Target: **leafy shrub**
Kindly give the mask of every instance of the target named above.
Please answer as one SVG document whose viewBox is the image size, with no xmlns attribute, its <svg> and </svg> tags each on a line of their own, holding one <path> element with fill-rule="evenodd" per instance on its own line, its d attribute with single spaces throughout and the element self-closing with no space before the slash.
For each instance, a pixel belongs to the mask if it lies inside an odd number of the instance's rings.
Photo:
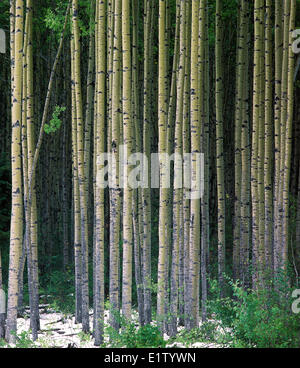
<svg viewBox="0 0 300 368">
<path fill-rule="evenodd" d="M 49 124 L 46 123 L 44 126 L 44 132 L 48 134 L 56 132 L 60 127 L 61 125 L 61 121 L 60 117 L 61 113 L 65 111 L 66 109 L 66 107 L 62 107 L 57 105 L 58 106 L 56 106 Z"/>
<path fill-rule="evenodd" d="M 208 302 L 208 309 L 212 318 L 220 321 L 220 326 L 223 330 L 225 334 L 225 340 L 230 341 L 231 346 L 238 347 L 279 348 L 292 348 L 300 346 L 300 315 L 293 314 L 291 310 L 292 300 L 291 298 L 292 290 L 285 281 L 281 280 L 279 286 L 268 285 L 261 289 L 255 291 L 251 290 L 245 290 L 236 283 L 229 281 L 233 294 L 233 299 L 216 297 Z M 216 284 L 212 283 L 213 293 L 217 291 L 215 289 Z M 227 332 L 229 327 L 230 333 Z"/>
<path fill-rule="evenodd" d="M 177 334 L 177 336 L 169 340 L 168 343 L 169 344 L 173 342 L 178 342 L 182 343 L 186 346 L 188 347 L 193 344 L 197 342 L 216 342 L 217 338 L 217 324 L 211 321 L 204 322 L 206 323 L 201 324 L 199 328 L 195 328 L 191 330 L 188 330 L 184 329 Z"/>
<path fill-rule="evenodd" d="M 245 347 L 272 348 L 300 347 L 300 320 L 299 315 L 293 314 L 291 310 L 292 301 L 291 298 L 291 290 L 287 295 L 282 295 L 275 291 L 263 290 L 259 290 L 255 292 L 248 293 L 242 289 L 235 287 L 235 293 L 239 302 L 235 309 L 236 311 L 236 318 L 233 326 L 237 340 L 244 343 Z"/>
<path fill-rule="evenodd" d="M 60 312 L 67 314 L 73 314 L 75 310 L 75 296 L 74 275 L 73 270 L 69 269 L 64 272 L 60 271 L 53 271 L 47 278 L 47 280 L 43 280 L 43 284 L 42 293 L 45 294 L 45 301 L 50 303 L 50 305 L 55 311 Z"/>
<path fill-rule="evenodd" d="M 210 314 L 212 318 L 222 321 L 222 327 L 227 327 L 231 328 L 236 317 L 236 301 L 230 297 L 222 298 L 220 296 L 220 289 L 217 280 L 210 280 L 210 289 L 211 299 L 208 301 L 207 308 L 208 313 Z"/>
<path fill-rule="evenodd" d="M 109 346 L 112 347 L 139 348 L 162 348 L 166 346 L 166 343 L 163 338 L 158 328 L 149 324 L 141 327 L 139 327 L 133 322 L 129 322 L 123 317 L 119 315 L 118 318 L 121 326 L 120 331 L 116 331 L 114 328 L 110 327 L 105 328 L 109 338 Z"/>
</svg>

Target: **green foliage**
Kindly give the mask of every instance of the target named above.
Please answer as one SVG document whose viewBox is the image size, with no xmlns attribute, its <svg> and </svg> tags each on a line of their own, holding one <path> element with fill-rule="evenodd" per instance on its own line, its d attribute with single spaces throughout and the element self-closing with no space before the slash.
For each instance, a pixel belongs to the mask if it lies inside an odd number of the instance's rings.
<svg viewBox="0 0 300 368">
<path fill-rule="evenodd" d="M 292 314 L 291 307 L 293 301 L 291 297 L 292 290 L 288 285 L 285 279 L 282 278 L 276 282 L 276 286 L 270 284 L 256 291 L 249 290 L 245 290 L 236 283 L 229 281 L 233 294 L 233 299 L 225 298 L 214 298 L 208 302 L 208 308 L 211 318 L 218 321 L 220 327 L 224 332 L 224 339 L 234 347 L 280 348 L 290 348 L 299 347 L 300 343 L 300 315 Z M 213 281 L 213 289 L 217 290 L 216 284 Z"/>
<path fill-rule="evenodd" d="M 56 270 L 52 272 L 46 279 L 42 279 L 41 282 L 43 286 L 41 289 L 41 293 L 45 294 L 45 302 L 50 303 L 50 307 L 57 312 L 63 313 L 67 315 L 73 314 L 75 309 L 75 299 L 74 274 L 73 270 L 69 269 L 64 272 Z"/>
<path fill-rule="evenodd" d="M 91 334 L 89 333 L 85 333 L 82 331 L 81 330 L 78 334 L 79 340 L 80 338 L 81 343 L 87 343 L 91 341 Z"/>
<path fill-rule="evenodd" d="M 1 0 L 0 5 L 0 28 L 3 28 L 6 32 L 9 28 L 9 0 Z"/>
<path fill-rule="evenodd" d="M 31 338 L 31 331 L 24 331 L 19 334 L 15 334 L 16 338 L 16 348 L 34 348 L 35 346 L 35 344 Z"/>
<path fill-rule="evenodd" d="M 109 340 L 108 347 L 141 348 L 164 348 L 166 344 L 158 328 L 149 324 L 144 326 L 140 327 L 134 322 L 129 322 L 122 316 L 118 312 L 113 312 L 115 317 L 120 323 L 120 331 L 117 331 L 113 328 L 109 326 L 105 330 L 105 332 L 108 336 Z"/>
<path fill-rule="evenodd" d="M 292 301 L 291 298 L 291 290 L 287 295 L 283 295 L 273 290 L 260 290 L 256 292 L 248 293 L 241 288 L 235 287 L 235 294 L 239 302 L 235 309 L 237 318 L 234 322 L 234 329 L 237 340 L 243 342 L 246 347 L 271 348 L 292 348 L 299 347 L 300 343 L 300 320 L 299 315 L 293 314 L 291 310 Z"/>
<path fill-rule="evenodd" d="M 138 348 L 162 348 L 166 346 L 166 343 L 160 333 L 157 327 L 150 325 L 146 325 L 138 328 L 134 323 L 129 323 L 122 326 L 120 333 L 116 331 L 110 327 L 107 328 L 107 332 L 111 341 L 110 346 L 113 347 Z"/>
<path fill-rule="evenodd" d="M 61 0 L 56 2 L 55 8 L 50 7 L 46 8 L 45 16 L 43 17 L 46 28 L 52 30 L 55 35 L 57 39 L 59 39 L 65 20 L 65 14 L 67 5 L 67 1 Z M 79 0 L 79 15 L 78 22 L 81 36 L 84 37 L 88 36 L 94 29 L 94 21 L 91 25 L 89 21 L 90 19 L 90 14 L 92 10 L 92 5 L 91 7 L 92 2 L 87 0 Z M 69 24 L 70 20 L 69 18 Z M 70 23 L 69 27 L 70 28 Z"/>
<path fill-rule="evenodd" d="M 49 124 L 45 124 L 44 129 L 45 133 L 49 134 L 52 133 L 56 132 L 60 127 L 61 125 L 60 114 L 66 110 L 66 107 L 61 106 L 63 107 L 56 105 L 58 106 L 56 106 Z"/>
<path fill-rule="evenodd" d="M 195 328 L 191 330 L 188 330 L 184 329 L 178 333 L 176 337 L 169 340 L 167 344 L 176 343 L 174 344 L 179 343 L 183 344 L 187 347 L 189 347 L 193 344 L 199 342 L 215 342 L 216 338 L 216 325 L 212 322 L 209 321 L 202 324 L 199 328 Z"/>
<path fill-rule="evenodd" d="M 210 280 L 209 282 L 210 286 L 209 290 L 212 298 L 208 301 L 207 308 L 208 313 L 210 314 L 212 318 L 222 321 L 222 325 L 225 327 L 232 327 L 233 323 L 236 318 L 235 308 L 236 304 L 235 300 L 229 297 L 221 298 L 220 295 L 220 289 L 218 285 L 218 280 Z"/>
</svg>

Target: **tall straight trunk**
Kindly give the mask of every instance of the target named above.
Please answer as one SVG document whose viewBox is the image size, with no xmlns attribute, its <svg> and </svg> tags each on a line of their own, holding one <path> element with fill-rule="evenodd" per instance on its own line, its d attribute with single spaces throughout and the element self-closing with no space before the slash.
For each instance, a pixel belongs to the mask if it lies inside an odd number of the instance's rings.
<svg viewBox="0 0 300 368">
<path fill-rule="evenodd" d="M 143 240 L 143 215 L 142 188 L 138 187 L 133 192 L 132 208 L 133 214 L 133 227 L 134 249 L 135 279 L 136 284 L 139 321 L 140 326 L 145 325 L 145 309 L 144 296 L 143 273 L 143 248 L 142 244 Z M 137 0 L 132 1 L 132 85 L 132 110 L 133 132 L 134 141 L 133 146 L 134 153 L 138 153 L 142 152 L 142 130 L 139 107 L 139 93 L 140 89 L 139 84 L 139 72 L 138 49 L 138 18 L 140 14 L 140 8 Z M 146 262 L 151 263 L 150 254 Z M 151 302 L 150 305 L 150 319 L 149 324 L 151 320 Z"/>
<path fill-rule="evenodd" d="M 240 264 L 240 247 L 241 243 L 240 239 L 241 229 L 241 184 L 242 186 L 241 178 L 242 174 L 241 155 L 241 148 L 242 126 L 243 122 L 242 120 L 243 90 L 245 70 L 245 62 L 244 58 L 245 54 L 245 49 L 247 46 L 247 34 L 245 31 L 246 14 L 245 13 L 245 1 L 240 1 L 239 4 L 238 29 L 237 56 L 236 79 L 236 90 L 235 113 L 235 195 L 234 218 L 233 260 L 233 278 L 237 280 Z"/>
<path fill-rule="evenodd" d="M 184 325 L 188 327 L 189 321 L 189 303 L 190 299 L 189 286 L 189 271 L 190 249 L 190 202 L 188 189 L 184 184 L 183 199 L 183 246 L 184 262 L 183 266 L 184 270 Z M 183 114 L 183 125 L 182 129 L 183 143 L 183 153 L 185 154 L 190 153 L 190 103 L 191 95 L 190 90 L 191 50 L 191 41 L 190 37 L 187 37 L 187 41 L 185 57 L 185 68 L 184 91 Z M 186 3 L 186 35 L 191 34 L 191 1 L 187 0 Z M 186 181 L 183 182 L 186 184 Z"/>
<path fill-rule="evenodd" d="M 263 0 L 255 0 L 254 17 L 254 26 L 255 30 L 254 49 L 254 65 L 253 88 L 253 114 L 252 135 L 251 180 L 252 208 L 252 241 L 253 251 L 252 255 L 253 269 L 253 286 L 257 287 L 261 280 L 264 261 L 264 255 L 260 235 L 260 208 L 261 168 L 262 152 L 260 148 L 261 142 L 261 127 L 262 123 L 261 110 L 261 102 L 262 80 L 261 76 L 262 68 L 263 41 L 262 26 L 263 22 L 262 18 Z"/>
<path fill-rule="evenodd" d="M 174 52 L 171 74 L 171 84 L 169 87 L 169 83 L 166 83 L 166 96 L 168 96 L 167 113 L 167 154 L 171 155 L 174 149 L 175 130 L 176 108 L 176 84 L 178 76 L 179 49 L 180 11 L 179 1 L 176 2 L 176 24 L 175 29 Z M 166 254 L 165 283 L 165 290 L 167 291 L 165 294 L 165 316 L 170 315 L 170 295 L 171 263 L 172 232 L 173 202 L 173 194 L 171 188 L 173 185 L 173 177 L 170 172 L 170 187 L 168 191 L 168 199 L 167 204 L 168 210 L 166 228 L 166 239 L 168 239 L 167 243 Z M 167 70 L 169 70 L 170 30 L 170 4 L 167 0 L 166 15 L 167 23 L 167 29 L 166 60 Z M 169 333 L 169 325 L 170 319 L 169 317 L 165 319 L 165 329 L 166 333 Z"/>
<path fill-rule="evenodd" d="M 294 80 L 295 60 L 295 56 L 292 49 L 293 37 L 293 31 L 295 28 L 296 6 L 296 0 L 291 0 L 290 9 L 288 43 L 288 58 L 287 81 L 287 112 L 285 126 L 286 131 L 285 136 L 285 147 L 283 187 L 282 201 L 283 217 L 281 244 L 281 252 L 282 264 L 285 270 L 287 269 L 288 261 L 289 230 L 289 210 L 290 188 L 291 162 L 293 128 L 294 108 Z"/>
<path fill-rule="evenodd" d="M 160 187 L 159 210 L 159 248 L 158 271 L 157 313 L 157 320 L 161 330 L 164 328 L 165 314 L 166 291 L 165 289 L 166 273 L 167 261 L 168 263 L 167 254 L 168 240 L 166 236 L 166 228 L 168 212 L 168 195 L 166 170 L 164 170 L 163 163 L 160 161 Z M 167 153 L 167 105 L 166 103 L 167 99 L 166 90 L 167 92 L 168 72 L 166 62 L 166 46 L 167 42 L 166 27 L 166 2 L 163 0 L 159 0 L 159 51 L 158 62 L 159 66 L 158 83 L 158 119 L 159 141 L 159 154 L 163 154 Z"/>
<path fill-rule="evenodd" d="M 266 270 L 269 274 L 273 268 L 272 263 L 272 250 L 273 208 L 273 202 L 272 198 L 273 194 L 272 187 L 272 180 L 273 162 L 272 158 L 273 146 L 273 139 L 272 141 L 273 133 L 272 121 L 273 115 L 272 110 L 273 88 L 273 71 L 272 65 L 273 55 L 272 32 L 272 0 L 266 0 L 266 13 L 265 18 L 266 22 L 265 39 L 265 97 L 264 101 L 265 107 L 265 125 L 264 140 L 265 144 L 264 148 L 265 152 L 264 163 L 264 176 L 265 222 L 265 230 L 264 228 L 265 237 L 264 241 L 265 245 Z"/>
<path fill-rule="evenodd" d="M 25 239 L 27 254 L 28 277 L 29 287 L 30 313 L 30 324 L 32 331 L 33 340 L 38 339 L 37 331 L 39 327 L 38 274 L 37 244 L 36 219 L 36 205 L 34 209 L 29 202 L 29 179 L 33 164 L 33 156 L 34 152 L 33 135 L 32 127 L 34 114 L 33 109 L 33 65 L 32 42 L 32 33 L 33 29 L 32 16 L 33 9 L 31 0 L 26 3 L 26 20 L 25 25 L 24 54 L 23 83 L 23 99 L 24 103 L 23 110 L 23 117 L 22 130 L 24 126 L 24 135 L 22 139 L 23 151 L 24 192 L 25 214 L 26 224 Z M 35 192 L 35 188 L 31 188 L 31 199 L 36 201 Z M 34 243 L 32 243 L 32 234 L 34 238 Z M 35 226 L 30 222 L 35 221 Z M 30 233 L 33 228 L 34 234 Z"/>
<path fill-rule="evenodd" d="M 202 231 L 201 241 L 201 303 L 202 321 L 205 322 L 207 318 L 207 290 L 208 266 L 210 239 L 210 187 L 210 133 L 210 98 L 209 94 L 210 78 L 210 74 L 209 70 L 210 64 L 209 57 L 210 59 L 209 50 L 209 29 L 208 4 L 206 1 L 205 8 L 205 29 L 202 34 L 205 50 L 204 80 L 203 89 L 204 96 L 203 99 L 203 124 L 202 122 L 201 152 L 204 153 L 204 190 L 203 197 L 201 201 L 201 233 Z"/>
<path fill-rule="evenodd" d="M 191 125 L 190 129 L 191 133 L 191 151 L 192 157 L 190 178 L 195 178 L 197 174 L 196 171 L 197 169 L 195 155 L 200 152 L 200 139 L 201 135 L 199 107 L 199 73 L 198 69 L 199 51 L 198 36 L 199 38 L 199 1 L 192 1 L 191 44 L 191 67 L 190 78 L 191 104 L 190 102 Z M 190 297 L 188 309 L 188 328 L 191 329 L 198 325 L 199 313 L 198 307 L 199 285 L 199 278 L 200 222 L 200 198 L 193 198 L 190 202 L 190 241 L 189 264 L 189 297 Z M 193 197 L 196 193 L 195 188 L 191 188 L 191 193 Z M 202 23 L 204 20 L 202 17 Z"/>
<path fill-rule="evenodd" d="M 265 146 L 265 58 L 264 45 L 265 33 L 265 29 L 263 20 L 265 19 L 265 7 L 263 1 L 259 11 L 260 26 L 259 31 L 260 66 L 259 77 L 259 117 L 258 124 L 259 122 L 258 131 L 258 155 L 257 159 L 258 169 L 258 199 L 259 219 L 258 223 L 259 227 L 259 239 L 256 245 L 258 255 L 258 259 L 257 267 L 259 280 L 262 281 L 265 276 L 265 269 L 266 265 L 264 236 L 265 234 L 265 202 L 264 189 L 265 191 L 264 182 L 264 168 Z"/>
<path fill-rule="evenodd" d="M 132 167 L 127 160 L 132 153 L 133 139 L 132 116 L 131 85 L 131 42 L 130 19 L 131 12 L 129 0 L 124 0 L 122 3 L 122 46 L 123 64 L 122 68 L 123 72 L 123 104 L 122 104 L 125 153 L 124 180 L 125 187 L 124 190 L 123 215 L 123 269 L 122 292 L 122 314 L 127 320 L 131 320 L 132 296 L 132 247 L 133 243 L 132 224 L 132 189 L 131 185 L 128 181 L 130 172 Z"/>
<path fill-rule="evenodd" d="M 95 17 L 95 1 L 93 0 L 90 3 L 90 21 L 89 28 L 90 34 L 89 38 L 88 59 L 88 68 L 86 86 L 86 102 L 85 111 L 84 134 L 84 162 L 85 184 L 85 196 L 88 209 L 91 203 L 90 189 L 91 185 L 90 175 L 91 147 L 91 140 L 93 117 L 94 88 L 95 80 L 95 35 L 93 31 L 93 24 Z M 88 238 L 90 238 L 90 233 L 89 229 L 92 229 L 91 223 L 92 221 L 92 216 L 88 214 L 87 223 L 88 221 Z M 91 213 L 93 211 L 87 211 Z"/>
<path fill-rule="evenodd" d="M 6 327 L 6 340 L 10 343 L 14 343 L 16 338 L 15 334 L 17 330 L 18 285 L 18 275 L 20 252 L 22 247 L 23 229 L 22 177 L 21 162 L 21 130 L 22 108 L 21 92 L 22 90 L 22 64 L 23 42 L 23 24 L 24 4 L 24 0 L 16 0 L 15 4 L 11 0 L 11 17 L 15 18 L 15 23 L 11 20 L 11 37 L 15 37 L 12 45 L 15 49 L 11 51 L 13 80 L 12 91 L 12 138 L 11 153 L 12 187 L 12 208 L 11 217 L 10 240 L 9 265 L 8 296 L 7 316 Z"/>
<path fill-rule="evenodd" d="M 243 85 L 243 94 L 242 99 L 243 99 L 241 115 L 242 122 L 241 143 L 241 164 L 242 168 L 241 185 L 241 220 L 240 251 L 240 264 L 239 277 L 245 289 L 249 287 L 249 262 L 250 240 L 250 161 L 251 157 L 250 150 L 250 129 L 249 122 L 250 124 L 249 113 L 249 78 L 246 72 Z M 242 5 L 244 6 L 245 26 L 245 38 L 246 36 L 244 51 L 245 52 L 244 59 L 244 70 L 247 71 L 249 67 L 249 53 L 248 49 L 250 37 L 249 36 L 249 21 L 250 17 L 249 12 L 248 2 L 244 1 Z"/>
<path fill-rule="evenodd" d="M 96 17 L 96 31 L 95 35 L 96 47 L 96 86 L 95 113 L 96 135 L 94 136 L 96 152 L 94 152 L 95 158 L 96 176 L 103 168 L 103 164 L 99 163 L 100 156 L 105 150 L 105 137 L 106 97 L 104 93 L 106 85 L 106 60 L 105 56 L 106 42 L 106 1 L 101 2 L 97 2 Z M 94 275 L 94 313 L 95 345 L 98 346 L 102 344 L 104 340 L 104 300 L 105 296 L 104 289 L 104 261 L 105 221 L 105 210 L 104 182 L 96 180 L 96 184 L 94 190 L 95 231 L 95 239 L 94 264 L 95 268 Z"/>
<path fill-rule="evenodd" d="M 172 260 L 171 278 L 170 313 L 171 318 L 170 323 L 170 336 L 176 336 L 177 332 L 177 323 L 179 294 L 179 284 L 180 250 L 182 243 L 182 182 L 183 178 L 182 171 L 183 164 L 182 159 L 182 136 L 183 114 L 184 86 L 185 61 L 186 41 L 185 30 L 186 32 L 185 17 L 186 8 L 184 2 L 180 2 L 177 6 L 181 7 L 180 8 L 179 24 L 178 26 L 180 35 L 179 54 L 179 61 L 176 100 L 177 98 L 176 111 L 175 130 L 174 151 L 175 155 L 174 164 L 174 182 L 173 205 L 173 237 Z"/>
<path fill-rule="evenodd" d="M 82 273 L 81 240 L 80 217 L 79 189 L 78 174 L 78 165 L 77 142 L 77 127 L 76 123 L 77 119 L 76 108 L 75 82 L 74 41 L 74 36 L 72 32 L 70 51 L 71 49 L 71 77 L 72 99 L 72 158 L 73 164 L 72 168 L 73 182 L 73 193 L 74 215 L 74 250 L 75 272 L 75 319 L 76 323 L 82 323 Z"/>
<path fill-rule="evenodd" d="M 35 151 L 35 143 L 34 102 L 34 89 L 33 85 L 34 81 L 33 72 L 33 15 L 32 1 L 31 0 L 26 4 L 30 12 L 29 30 L 27 50 L 27 63 L 28 67 L 27 74 L 27 125 L 28 147 L 28 157 L 29 163 L 28 165 L 29 173 L 31 173 L 33 168 L 34 155 Z M 37 210 L 36 188 L 35 179 L 34 177 L 31 184 L 31 204 L 30 234 L 32 254 L 33 289 L 34 305 L 34 317 L 36 320 L 37 329 L 40 329 L 39 304 L 39 289 L 38 254 L 38 243 Z"/>
<path fill-rule="evenodd" d="M 108 97 L 107 111 L 108 119 L 108 124 L 107 133 L 108 137 L 107 141 L 107 145 L 110 149 L 111 145 L 112 133 L 112 94 L 113 72 L 113 67 L 114 45 L 114 28 L 115 24 L 114 20 L 114 16 L 115 0 L 113 0 L 108 3 L 108 11 L 107 34 L 107 60 L 108 82 L 108 93 L 107 91 Z"/>
<path fill-rule="evenodd" d="M 284 17 L 283 32 L 283 48 L 282 65 L 281 88 L 280 111 L 280 165 L 278 191 L 278 215 L 275 233 L 274 256 L 274 271 L 276 275 L 281 270 L 283 270 L 284 266 L 283 250 L 286 246 L 282 243 L 283 239 L 284 208 L 284 181 L 286 150 L 285 152 L 287 136 L 286 135 L 288 131 L 287 126 L 287 111 L 288 79 L 289 57 L 289 33 L 290 17 L 291 3 L 288 1 L 284 3 L 283 19 Z"/>
<path fill-rule="evenodd" d="M 224 130 L 223 126 L 224 122 L 223 111 L 223 89 L 224 85 L 223 66 L 222 56 L 223 44 L 223 25 L 221 13 L 222 11 L 222 0 L 217 0 L 216 7 L 216 45 L 215 54 L 216 74 L 215 78 L 216 82 L 216 88 L 215 92 L 216 96 L 216 155 L 217 177 L 217 189 L 218 211 L 218 273 L 219 285 L 221 292 L 221 296 L 224 296 L 224 283 L 225 261 L 225 194 L 224 171 Z"/>
<path fill-rule="evenodd" d="M 75 87 L 76 109 L 77 137 L 78 174 L 79 187 L 80 207 L 81 233 L 82 279 L 82 326 L 83 332 L 89 332 L 89 300 L 88 277 L 88 238 L 87 215 L 86 186 L 86 176 L 84 162 L 84 136 L 83 125 L 82 100 L 81 78 L 80 55 L 80 38 L 78 20 L 78 0 L 73 0 L 72 5 L 72 23 L 74 35 L 74 73 L 75 71 L 74 79 Z"/>
<path fill-rule="evenodd" d="M 153 58 L 152 31 L 152 25 L 151 21 L 153 9 L 153 5 L 150 0 L 146 0 L 144 6 L 144 69 L 143 94 L 144 98 L 143 105 L 143 150 L 149 164 L 151 148 L 151 141 L 150 137 L 152 120 L 151 113 L 151 65 Z M 143 237 L 142 254 L 144 298 L 144 312 L 145 324 L 149 324 L 151 321 L 151 270 L 151 190 L 149 186 L 142 189 L 143 217 Z M 148 183 L 151 181 L 151 172 L 148 164 Z"/>
<path fill-rule="evenodd" d="M 120 143 L 121 107 L 120 103 L 121 93 L 121 50 L 122 44 L 121 21 L 122 4 L 120 0 L 115 0 L 114 15 L 114 36 L 113 59 L 113 77 L 111 94 L 112 102 L 112 113 L 111 130 L 112 134 L 110 151 L 112 151 L 113 161 L 111 169 L 115 177 L 115 183 L 110 189 L 110 280 L 109 295 L 111 307 L 110 316 L 110 323 L 113 328 L 118 329 L 119 327 L 119 323 L 116 314 L 119 313 L 119 262 L 120 264 L 119 258 L 120 220 L 120 215 L 121 203 L 119 183 L 119 147 Z"/>
<path fill-rule="evenodd" d="M 275 152 L 274 167 L 274 215 L 273 238 L 273 258 L 274 266 L 273 264 L 274 271 L 278 269 L 279 247 L 278 242 L 279 244 L 279 212 L 280 196 L 279 187 L 280 177 L 281 135 L 280 131 L 281 115 L 281 91 L 282 69 L 283 43 L 283 37 L 282 33 L 283 27 L 283 2 L 280 0 L 276 0 L 275 3 L 275 85 L 274 108 L 274 148 Z"/>
</svg>

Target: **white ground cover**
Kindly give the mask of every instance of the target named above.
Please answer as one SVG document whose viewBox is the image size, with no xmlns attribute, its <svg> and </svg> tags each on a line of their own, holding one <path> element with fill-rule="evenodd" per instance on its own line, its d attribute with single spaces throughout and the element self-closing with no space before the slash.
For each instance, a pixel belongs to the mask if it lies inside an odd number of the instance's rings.
<svg viewBox="0 0 300 368">
<path fill-rule="evenodd" d="M 46 305 L 43 305 L 44 309 L 41 309 L 40 316 L 41 329 L 38 334 L 38 339 L 32 347 L 45 348 L 95 348 L 92 336 L 82 333 L 81 328 L 81 324 L 75 324 L 75 320 L 74 316 L 67 316 L 61 313 L 56 312 L 52 310 Z M 223 347 L 220 345 L 209 342 L 198 342 L 188 345 L 173 340 L 165 347 L 170 348 L 174 347 L 181 348 L 189 347 L 194 348 L 212 348 Z M 18 334 L 17 332 L 18 339 L 25 339 L 30 341 L 30 320 L 28 316 L 23 318 L 18 318 Z M 105 311 L 105 326 L 108 326 L 108 319 L 109 315 L 108 311 Z M 92 317 L 93 312 L 91 309 L 90 327 L 92 331 L 93 318 Z M 134 310 L 133 315 L 133 320 L 137 322 L 137 314 Z M 168 335 L 164 334 L 165 342 L 171 338 Z M 183 327 L 179 327 L 179 331 L 183 329 Z M 11 345 L 8 347 L 15 347 L 15 345 Z M 29 311 L 27 310 L 26 316 Z"/>
</svg>

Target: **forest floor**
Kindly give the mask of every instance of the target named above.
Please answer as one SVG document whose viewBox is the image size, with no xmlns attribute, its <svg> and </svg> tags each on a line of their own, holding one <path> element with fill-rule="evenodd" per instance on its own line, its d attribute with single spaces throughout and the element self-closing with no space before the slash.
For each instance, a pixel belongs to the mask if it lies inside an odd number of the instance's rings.
<svg viewBox="0 0 300 368">
<path fill-rule="evenodd" d="M 81 330 L 81 324 L 76 324 L 74 316 L 68 316 L 58 312 L 53 311 L 48 305 L 42 305 L 40 311 L 40 317 L 41 329 L 38 334 L 39 337 L 37 341 L 32 342 L 29 330 L 30 326 L 29 310 L 26 310 L 24 318 L 18 318 L 18 326 L 17 341 L 16 345 L 10 345 L 6 347 L 51 348 L 95 348 L 94 344 L 94 340 L 90 334 L 84 334 Z M 223 347 L 215 343 L 207 342 L 195 342 L 191 344 L 181 342 L 173 339 L 168 343 L 169 337 L 165 333 L 164 339 L 167 343 L 166 347 L 169 348 L 175 347 L 182 348 L 188 347 L 193 348 L 212 348 Z M 108 326 L 108 311 L 105 311 L 105 326 Z M 133 321 L 137 321 L 137 316 L 135 312 L 133 314 Z M 105 337 L 106 347 L 109 347 L 108 337 Z M 91 320 L 91 330 L 92 328 L 92 317 Z M 91 316 L 94 311 L 90 311 Z M 136 323 L 137 327 L 138 329 L 138 323 Z"/>
</svg>

